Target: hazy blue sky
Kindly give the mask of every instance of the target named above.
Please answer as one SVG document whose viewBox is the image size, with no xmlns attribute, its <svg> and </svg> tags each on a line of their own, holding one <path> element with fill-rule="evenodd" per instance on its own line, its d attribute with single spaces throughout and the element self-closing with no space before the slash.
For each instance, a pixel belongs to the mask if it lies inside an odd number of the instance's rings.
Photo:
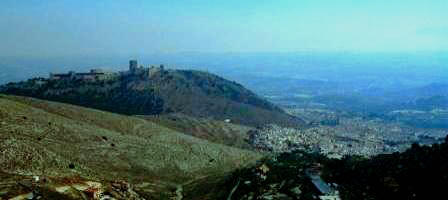
<svg viewBox="0 0 448 200">
<path fill-rule="evenodd" d="M 196 0 L 166 0 L 160 1 L 140 0 L 0 0 L 0 56 L 32 56 L 43 57 L 47 56 L 94 55 L 128 55 L 149 53 L 194 51 L 203 52 L 249 52 L 302 51 L 429 51 L 448 50 L 448 0 L 364 0 Z"/>
</svg>

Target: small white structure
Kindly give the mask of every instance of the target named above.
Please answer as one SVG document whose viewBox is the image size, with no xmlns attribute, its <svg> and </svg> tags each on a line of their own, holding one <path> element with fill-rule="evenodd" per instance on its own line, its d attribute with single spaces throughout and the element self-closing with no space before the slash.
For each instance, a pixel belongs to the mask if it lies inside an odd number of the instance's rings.
<svg viewBox="0 0 448 200">
<path fill-rule="evenodd" d="M 333 195 L 322 195 L 318 197 L 322 200 L 340 200 L 342 199 L 338 196 L 340 195 L 336 195 L 337 194 Z"/>
</svg>

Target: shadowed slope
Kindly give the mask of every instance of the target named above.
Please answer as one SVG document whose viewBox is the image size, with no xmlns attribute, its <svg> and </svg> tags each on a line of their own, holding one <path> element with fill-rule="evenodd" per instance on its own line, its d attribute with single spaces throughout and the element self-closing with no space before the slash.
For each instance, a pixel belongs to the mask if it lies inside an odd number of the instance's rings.
<svg viewBox="0 0 448 200">
<path fill-rule="evenodd" d="M 68 103 L 131 115 L 148 115 L 172 113 L 180 113 L 196 117 L 208 117 L 218 120 L 231 119 L 236 123 L 253 126 L 259 126 L 271 123 L 289 126 L 298 126 L 303 125 L 303 121 L 287 114 L 275 105 L 259 97 L 239 84 L 209 73 L 189 70 L 164 70 L 156 72 L 150 76 L 125 75 L 104 81 L 58 81 L 34 79 L 25 82 L 13 83 L 1 87 L 0 91 L 5 93 L 39 98 Z"/>
</svg>

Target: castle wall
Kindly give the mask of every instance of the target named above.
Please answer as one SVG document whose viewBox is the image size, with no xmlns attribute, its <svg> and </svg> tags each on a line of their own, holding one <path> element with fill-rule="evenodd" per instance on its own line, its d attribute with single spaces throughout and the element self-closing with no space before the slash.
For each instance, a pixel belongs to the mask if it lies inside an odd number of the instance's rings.
<svg viewBox="0 0 448 200">
<path fill-rule="evenodd" d="M 90 81 L 101 80 L 105 80 L 112 77 L 114 75 L 111 73 L 107 73 L 100 69 L 91 69 L 90 72 L 86 73 L 76 73 L 73 71 L 68 72 L 70 73 L 62 74 L 56 74 L 50 73 L 50 75 L 49 79 L 52 80 L 83 80 Z M 129 63 L 129 71 L 118 73 L 124 76 L 132 75 L 150 77 L 154 75 L 156 73 L 164 70 L 164 66 L 162 65 L 159 67 L 152 66 L 148 68 L 146 68 L 142 66 L 138 67 L 138 61 L 136 60 L 130 60 Z"/>
<path fill-rule="evenodd" d="M 79 80 L 79 79 L 88 81 L 103 80 L 108 78 L 106 77 L 108 77 L 106 73 L 70 73 L 66 74 L 50 74 L 50 79 L 53 80 Z"/>
</svg>

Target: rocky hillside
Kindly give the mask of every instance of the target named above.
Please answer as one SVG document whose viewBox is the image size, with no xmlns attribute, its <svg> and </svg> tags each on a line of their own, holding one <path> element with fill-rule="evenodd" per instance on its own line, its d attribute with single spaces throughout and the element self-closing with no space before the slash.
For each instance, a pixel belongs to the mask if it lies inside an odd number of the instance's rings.
<svg viewBox="0 0 448 200">
<path fill-rule="evenodd" d="M 206 195 L 213 183 L 200 187 L 204 193 L 196 191 L 198 187 L 191 187 L 211 180 L 215 183 L 228 172 L 251 163 L 261 157 L 256 153 L 213 143 L 177 132 L 146 120 L 66 104 L 15 96 L 0 95 L 0 198 L 8 199 L 20 195 L 48 195 L 43 199 L 80 199 L 84 196 L 101 195 L 114 196 L 119 199 L 130 199 L 130 196 L 149 199 L 165 199 L 172 196 L 187 199 L 197 199 L 200 194 Z"/>
<path fill-rule="evenodd" d="M 1 87 L 0 92 L 17 95 L 34 97 L 68 103 L 130 115 L 149 115 L 171 113 L 180 113 L 196 117 L 212 118 L 218 120 L 230 119 L 236 123 L 253 126 L 257 126 L 272 123 L 288 126 L 297 126 L 302 124 L 302 120 L 287 114 L 282 110 L 269 102 L 261 98 L 241 85 L 206 72 L 186 70 L 163 70 L 153 74 L 149 77 L 139 76 L 127 76 L 123 75 L 104 81 L 55 81 L 43 79 L 32 79 L 25 82 L 11 83 Z"/>
<path fill-rule="evenodd" d="M 253 132 L 254 128 L 237 124 L 232 123 L 228 123 L 224 121 L 213 120 L 202 118 L 196 118 L 182 114 L 166 114 L 168 115 L 148 116 L 139 116 L 140 118 L 151 121 L 155 123 L 186 134 L 213 142 L 243 149 L 247 149 L 254 150 L 254 148 L 250 145 L 249 140 L 249 133 Z"/>
</svg>

